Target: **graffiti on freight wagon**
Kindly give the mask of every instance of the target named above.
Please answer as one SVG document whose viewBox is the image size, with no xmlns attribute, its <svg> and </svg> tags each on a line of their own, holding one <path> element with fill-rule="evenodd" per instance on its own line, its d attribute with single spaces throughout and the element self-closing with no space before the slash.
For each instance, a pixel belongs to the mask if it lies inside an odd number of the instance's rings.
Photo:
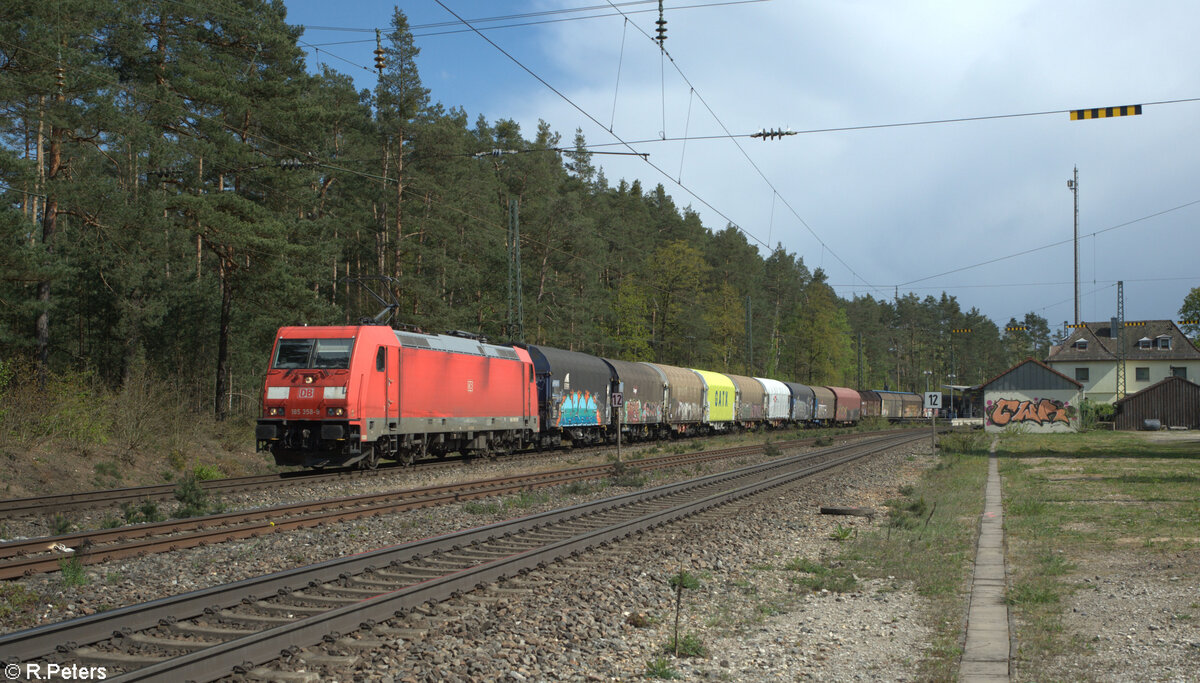
<svg viewBox="0 0 1200 683">
<path fill-rule="evenodd" d="M 1070 417 L 1073 410 L 1068 403 L 1044 398 L 1036 401 L 1012 399 L 1000 399 L 990 403 L 987 409 L 987 416 L 992 424 L 1002 427 L 1012 424 L 1032 423 L 1041 426 L 1055 423 L 1070 424 Z"/>
<path fill-rule="evenodd" d="M 603 424 L 602 413 L 597 399 L 590 392 L 569 392 L 562 400 L 559 413 L 558 426 L 582 426 Z"/>
</svg>

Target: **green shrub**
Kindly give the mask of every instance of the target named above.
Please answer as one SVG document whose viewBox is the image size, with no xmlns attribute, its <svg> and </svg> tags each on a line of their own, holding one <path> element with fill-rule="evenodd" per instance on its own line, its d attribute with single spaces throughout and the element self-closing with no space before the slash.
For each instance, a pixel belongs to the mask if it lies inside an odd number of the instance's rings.
<svg viewBox="0 0 1200 683">
<path fill-rule="evenodd" d="M 68 517 L 60 513 L 56 513 L 48 519 L 48 526 L 52 535 L 58 536 L 70 533 L 73 523 Z"/>
<path fill-rule="evenodd" d="M 89 581 L 82 562 L 79 557 L 74 554 L 68 557 L 59 558 L 59 563 L 62 579 L 65 586 L 77 586 L 86 585 Z"/>
<path fill-rule="evenodd" d="M 675 679 L 679 677 L 678 673 L 670 666 L 669 660 L 663 657 L 659 657 L 647 663 L 646 672 L 645 674 L 647 678 L 658 679 Z"/>
<path fill-rule="evenodd" d="M 175 498 L 180 504 L 173 515 L 177 518 L 183 518 L 203 516 L 211 513 L 210 503 L 208 493 L 200 486 L 199 479 L 193 474 L 189 474 L 180 481 L 174 493 Z"/>
<path fill-rule="evenodd" d="M 1085 399 L 1081 405 L 1081 428 L 1085 431 L 1095 429 L 1100 421 L 1108 422 L 1113 420 L 1115 413 L 1115 406 L 1108 403 L 1101 403 L 1093 401 L 1089 399 Z"/>
<path fill-rule="evenodd" d="M 158 505 L 154 500 L 146 499 L 137 505 L 129 502 L 122 504 L 121 510 L 127 524 L 151 523 L 162 521 L 165 517 L 161 512 Z"/>
<path fill-rule="evenodd" d="M 92 371 L 47 372 L 41 377 L 35 363 L 29 358 L 8 359 L 0 370 L 0 429 L 13 444 L 22 449 L 29 449 L 51 440 L 62 440 L 69 447 L 83 452 L 95 445 L 107 443 L 109 437 L 106 416 L 107 404 L 101 392 L 101 382 Z"/>
<path fill-rule="evenodd" d="M 986 454 L 990 446 L 991 436 L 980 430 L 961 430 L 944 434 L 938 437 L 938 446 L 944 452 L 963 454 Z"/>
<path fill-rule="evenodd" d="M 829 536 L 831 540 L 842 542 L 849 539 L 857 532 L 854 526 L 845 526 L 838 524 L 833 532 L 831 532 Z"/>
<path fill-rule="evenodd" d="M 196 464 L 192 471 L 192 476 L 199 481 L 206 481 L 220 479 L 224 476 L 221 470 L 216 465 L 210 465 Z"/>
<path fill-rule="evenodd" d="M 707 649 L 700 638 L 692 634 L 687 634 L 679 638 L 669 641 L 662 646 L 661 651 L 665 654 L 673 654 L 680 657 L 703 657 L 707 655 Z"/>
</svg>

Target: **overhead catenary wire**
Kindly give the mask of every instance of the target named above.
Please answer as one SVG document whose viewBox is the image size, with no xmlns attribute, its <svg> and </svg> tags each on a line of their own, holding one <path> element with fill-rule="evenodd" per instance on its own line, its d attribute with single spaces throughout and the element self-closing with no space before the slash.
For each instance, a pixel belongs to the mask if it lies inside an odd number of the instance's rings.
<svg viewBox="0 0 1200 683">
<path fill-rule="evenodd" d="M 740 144 L 725 124 L 701 94 L 696 90 L 694 85 L 667 51 L 662 47 L 662 53 L 675 69 L 684 82 L 695 92 L 697 98 L 729 138 L 733 140 L 739 151 L 763 181 L 774 191 L 778 192 L 776 187 Z M 861 276 L 834 250 L 830 248 L 793 206 L 780 194 L 780 199 L 784 205 L 821 246 L 823 250 L 828 250 L 833 257 L 856 278 L 868 286 L 881 292 L 884 290 L 871 284 Z M 656 40 L 635 24 L 635 27 L 649 40 Z M 764 244 L 769 253 L 771 248 L 769 244 Z M 762 240 L 756 239 L 762 245 Z M 613 5 L 612 0 L 608 4 Z M 743 230 L 745 234 L 749 233 Z"/>
<path fill-rule="evenodd" d="M 966 266 L 956 268 L 936 274 L 897 284 L 898 287 L 906 287 L 912 284 L 988 265 L 1074 242 L 1074 237 L 1017 252 Z M 1163 210 L 1118 224 L 1081 236 L 1082 238 L 1093 237 L 1139 223 L 1170 213 L 1200 204 L 1200 198 Z"/>
<path fill-rule="evenodd" d="M 566 8 L 529 13 L 479 18 L 467 20 L 478 26 L 484 23 L 584 12 L 608 9 L 609 5 L 595 5 L 586 7 Z M 408 28 L 414 32 L 414 37 L 430 37 L 473 32 L 471 28 L 454 28 L 465 24 L 461 21 L 446 21 L 412 25 Z M 538 25 L 607 18 L 615 16 L 611 11 L 599 14 L 551 19 L 542 19 L 492 26 L 480 26 L 479 29 L 488 31 L 509 28 L 518 28 Z M 700 3 L 675 6 L 670 8 L 675 11 L 735 5 L 764 3 L 772 0 L 725 0 L 717 2 Z M 305 30 L 339 32 L 373 32 L 375 28 L 342 27 L 313 25 L 305 26 Z M 333 45 L 358 44 L 371 41 L 364 39 L 360 40 L 320 43 L 321 47 Z M 658 0 L 637 0 L 633 2 L 617 3 L 622 7 L 645 4 L 654 4 Z M 630 10 L 624 14 L 639 14 L 657 12 L 656 8 Z M 435 29 L 449 29 L 440 31 Z"/>
</svg>

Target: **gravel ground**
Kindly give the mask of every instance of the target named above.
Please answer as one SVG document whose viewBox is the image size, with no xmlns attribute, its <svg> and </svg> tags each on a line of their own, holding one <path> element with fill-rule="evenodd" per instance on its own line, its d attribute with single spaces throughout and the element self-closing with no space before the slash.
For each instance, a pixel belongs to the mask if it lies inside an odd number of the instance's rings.
<svg viewBox="0 0 1200 683">
<path fill-rule="evenodd" d="M 1092 681 L 1109 683 L 1176 682 L 1200 681 L 1200 550 L 1195 549 L 1149 559 L 1132 552 L 1095 555 L 1075 564 L 1087 571 L 1072 581 L 1074 590 L 1066 600 L 1063 622 L 1075 646 L 1037 671 L 1017 671 L 1014 680 Z"/>
</svg>

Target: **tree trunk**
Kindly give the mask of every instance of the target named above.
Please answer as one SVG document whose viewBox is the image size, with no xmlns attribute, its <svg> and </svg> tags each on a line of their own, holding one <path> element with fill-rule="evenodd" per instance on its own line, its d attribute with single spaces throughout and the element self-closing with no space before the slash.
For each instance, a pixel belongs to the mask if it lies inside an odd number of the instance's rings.
<svg viewBox="0 0 1200 683">
<path fill-rule="evenodd" d="M 54 126 L 51 132 L 49 154 L 49 168 L 47 173 L 45 209 L 42 224 L 42 240 L 47 256 L 52 255 L 54 250 L 54 239 L 57 228 L 58 199 L 51 189 L 54 180 L 58 177 L 61 168 L 62 144 L 64 129 Z M 37 284 L 38 315 L 35 323 L 36 349 L 39 378 L 39 382 L 44 382 L 47 377 L 50 340 L 50 325 L 49 312 L 51 301 L 51 283 L 47 274 Z M 57 99 L 62 102 L 62 94 Z"/>
<path fill-rule="evenodd" d="M 232 286 L 230 279 L 233 268 L 232 262 L 225 254 L 220 258 L 219 273 L 221 304 L 218 337 L 218 354 L 216 372 L 214 414 L 216 421 L 223 421 L 227 416 L 225 400 L 229 390 L 228 378 L 229 374 L 229 340 L 232 299 Z"/>
</svg>

